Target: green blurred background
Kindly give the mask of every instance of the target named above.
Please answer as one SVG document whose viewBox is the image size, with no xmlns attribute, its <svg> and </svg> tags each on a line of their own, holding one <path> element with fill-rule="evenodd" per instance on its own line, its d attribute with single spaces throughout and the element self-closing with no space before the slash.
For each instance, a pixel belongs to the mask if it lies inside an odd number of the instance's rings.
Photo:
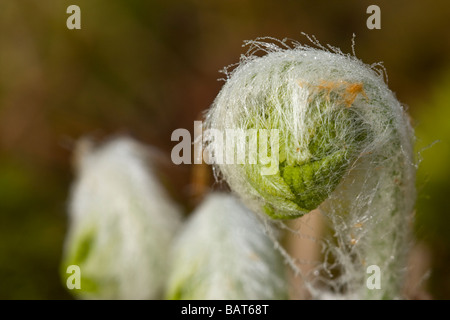
<svg viewBox="0 0 450 320">
<path fill-rule="evenodd" d="M 294 1 L 228 0 L 224 1 L 102 0 L 69 1 L 59 0 L 0 0 L 0 299 L 71 299 L 58 276 L 58 270 L 66 228 L 67 200 L 73 175 L 71 157 L 74 140 L 86 134 L 103 137 L 120 132 L 128 133 L 146 143 L 155 145 L 168 154 L 175 143 L 170 140 L 172 131 L 179 127 L 193 131 L 193 121 L 201 118 L 201 112 L 211 104 L 221 87 L 219 70 L 237 61 L 246 48 L 242 47 L 243 41 L 262 36 L 294 39 L 304 43 L 308 42 L 301 32 L 313 35 L 322 43 L 339 47 L 350 54 L 352 34 L 356 33 L 356 55 L 368 64 L 383 61 L 389 75 L 389 86 L 409 109 L 417 134 L 418 159 L 422 159 L 418 175 L 418 198 L 415 223 L 417 238 L 425 247 L 431 258 L 431 275 L 427 283 L 427 289 L 433 299 L 450 299 L 450 213 L 448 201 L 450 186 L 450 40 L 449 30 L 450 4 L 447 0 L 347 1 Z M 192 168 L 186 165 L 177 167 L 172 182 L 177 185 L 181 201 L 189 202 L 189 189 Z M 66 7 L 75 3 L 81 7 L 81 30 L 67 30 L 66 25 Z M 381 30 L 370 30 L 366 27 L 367 7 L 376 3 L 381 9 Z M 440 141 L 428 148 L 436 140 Z"/>
</svg>

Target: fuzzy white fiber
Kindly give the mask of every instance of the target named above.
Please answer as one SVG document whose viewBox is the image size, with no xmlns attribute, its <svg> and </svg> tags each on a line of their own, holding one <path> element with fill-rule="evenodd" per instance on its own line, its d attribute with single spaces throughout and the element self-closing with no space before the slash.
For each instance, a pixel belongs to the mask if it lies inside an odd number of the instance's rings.
<svg viewBox="0 0 450 320">
<path fill-rule="evenodd" d="M 224 131 L 228 129 L 277 129 L 281 138 L 278 156 L 279 170 L 275 175 L 263 175 L 264 164 L 232 164 L 216 163 L 214 167 L 219 179 L 223 179 L 250 207 L 275 219 L 290 219 L 306 214 L 312 209 L 319 208 L 328 224 L 329 233 L 323 240 L 324 262 L 307 284 L 314 298 L 334 297 L 354 299 L 391 299 L 400 298 L 406 266 L 406 257 L 410 243 L 411 220 L 415 201 L 415 177 L 416 165 L 413 151 L 414 135 L 406 112 L 384 80 L 380 65 L 367 66 L 353 55 L 344 54 L 334 47 L 325 48 L 316 42 L 314 47 L 262 39 L 248 42 L 250 50 L 232 71 L 226 71 L 226 82 L 206 116 L 206 128 Z M 381 271 L 381 289 L 371 289 L 366 286 L 366 268 L 371 265 L 378 265 Z M 209 138 L 206 145 L 212 156 L 220 151 L 214 139 Z"/>
<path fill-rule="evenodd" d="M 79 265 L 81 272 L 81 289 L 72 289 L 77 298 L 88 299 L 160 299 L 167 274 L 167 253 L 173 237 L 180 224 L 182 212 L 169 196 L 159 180 L 152 161 L 155 152 L 126 136 L 110 140 L 98 147 L 87 148 L 79 157 L 77 177 L 72 187 L 69 206 L 69 223 L 62 266 L 63 279 L 67 278 L 65 271 L 68 265 Z"/>
<path fill-rule="evenodd" d="M 215 192 L 206 196 L 206 198 L 194 212 L 177 238 L 171 253 L 172 260 L 167 292 L 168 299 L 221 300 L 248 299 L 287 299 L 289 286 L 286 282 L 285 266 L 281 256 L 270 239 L 265 233 L 264 226 L 254 213 L 248 210 L 237 198 L 230 194 Z"/>
</svg>

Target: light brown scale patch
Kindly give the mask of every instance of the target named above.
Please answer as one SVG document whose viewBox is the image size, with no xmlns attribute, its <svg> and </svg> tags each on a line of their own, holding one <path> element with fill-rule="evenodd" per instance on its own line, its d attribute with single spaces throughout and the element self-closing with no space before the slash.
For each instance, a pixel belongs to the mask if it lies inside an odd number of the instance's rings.
<svg viewBox="0 0 450 320">
<path fill-rule="evenodd" d="M 321 80 L 318 85 L 314 85 L 306 83 L 302 81 L 297 81 L 300 87 L 307 87 L 313 88 L 313 92 L 325 92 L 327 99 L 330 99 L 330 93 L 333 92 L 337 94 L 342 100 L 342 102 L 348 109 L 352 105 L 359 94 L 360 94 L 367 100 L 368 98 L 365 92 L 363 83 L 357 82 L 352 83 L 344 80 L 334 81 Z"/>
<path fill-rule="evenodd" d="M 356 245 L 358 242 L 358 240 L 353 234 L 352 232 L 350 235 L 350 244 L 352 245 Z"/>
<path fill-rule="evenodd" d="M 359 222 L 360 223 L 357 223 L 352 227 L 357 228 L 362 228 L 363 227 L 363 223 Z"/>
</svg>

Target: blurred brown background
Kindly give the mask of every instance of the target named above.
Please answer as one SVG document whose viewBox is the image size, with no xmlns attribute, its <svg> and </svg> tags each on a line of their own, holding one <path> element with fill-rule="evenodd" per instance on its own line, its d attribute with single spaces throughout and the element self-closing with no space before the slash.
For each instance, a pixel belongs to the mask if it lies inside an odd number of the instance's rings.
<svg viewBox="0 0 450 320">
<path fill-rule="evenodd" d="M 179 127 L 193 131 L 193 121 L 201 118 L 201 112 L 211 104 L 223 83 L 217 80 L 223 67 L 236 62 L 247 49 L 242 47 L 243 41 L 262 36 L 289 38 L 308 43 L 302 32 L 316 36 L 322 44 L 331 44 L 350 54 L 352 34 L 356 33 L 356 55 L 367 64 L 383 61 L 389 76 L 389 85 L 401 102 L 408 106 L 417 131 L 421 159 L 418 184 L 419 194 L 415 227 L 417 236 L 431 256 L 431 275 L 426 287 L 434 299 L 450 299 L 450 222 L 448 198 L 450 187 L 449 145 L 450 137 L 450 43 L 449 29 L 450 3 L 445 0 L 428 2 L 421 0 L 373 1 L 291 1 L 229 0 L 225 1 L 101 0 L 68 1 L 54 0 L 1 0 L 0 5 L 0 299 L 70 299 L 59 278 L 58 269 L 66 227 L 66 205 L 72 179 L 71 154 L 74 140 L 86 134 L 102 137 L 121 132 L 127 132 L 143 142 L 157 146 L 169 155 L 175 143 L 170 140 L 172 131 Z M 182 201 L 189 202 L 190 166 L 180 166 L 172 178 Z M 66 26 L 66 7 L 75 3 L 81 7 L 81 30 L 68 30 Z M 381 9 L 381 30 L 370 30 L 366 28 L 367 6 L 377 4 Z M 437 139 L 441 140 L 429 149 L 423 149 Z"/>
</svg>

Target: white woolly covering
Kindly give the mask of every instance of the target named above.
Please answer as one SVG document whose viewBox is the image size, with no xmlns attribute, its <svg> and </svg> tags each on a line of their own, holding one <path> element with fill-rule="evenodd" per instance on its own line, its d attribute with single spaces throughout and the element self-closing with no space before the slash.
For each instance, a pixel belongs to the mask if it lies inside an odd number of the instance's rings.
<svg viewBox="0 0 450 320">
<path fill-rule="evenodd" d="M 208 299 L 222 300 L 245 299 L 286 299 L 288 295 L 288 288 L 285 276 L 285 266 L 282 258 L 269 237 L 265 233 L 265 227 L 255 214 L 247 209 L 239 200 L 230 194 L 214 192 L 208 195 L 194 212 L 175 241 L 171 254 L 172 260 L 167 295 L 168 299 L 190 299 L 201 300 Z"/>
<path fill-rule="evenodd" d="M 107 142 L 95 149 L 87 150 L 80 155 L 77 176 L 71 191 L 69 210 L 69 228 L 66 240 L 62 267 L 64 272 L 68 264 L 79 264 L 81 271 L 81 290 L 72 290 L 79 298 L 92 299 L 157 299 L 161 297 L 167 273 L 167 253 L 173 237 L 180 224 L 181 212 L 177 205 L 172 201 L 158 179 L 152 163 L 153 151 L 130 138 L 120 137 Z"/>
<path fill-rule="evenodd" d="M 327 170 L 326 166 L 318 169 L 314 185 L 306 185 L 302 191 L 285 190 L 283 184 L 264 176 L 255 177 L 254 171 L 248 171 L 248 165 L 215 163 L 217 178 L 225 180 L 250 208 L 261 213 L 269 206 L 286 218 L 309 212 L 294 204 L 296 198 L 313 191 L 326 196 L 319 207 L 325 218 L 329 232 L 323 240 L 324 261 L 306 283 L 314 298 L 385 299 L 401 298 L 402 282 L 406 271 L 405 258 L 409 248 L 411 220 L 415 199 L 415 176 L 416 166 L 413 151 L 414 134 L 405 111 L 385 82 L 379 64 L 368 66 L 352 55 L 344 54 L 334 47 L 325 48 L 314 40 L 315 48 L 297 43 L 291 44 L 264 39 L 247 42 L 251 48 L 232 71 L 225 70 L 226 82 L 206 116 L 206 129 L 278 129 L 280 133 L 280 148 L 279 161 L 294 167 L 318 161 L 338 152 L 346 152 L 341 169 Z M 381 289 L 369 290 L 366 285 L 366 268 L 375 264 L 381 268 Z M 212 155 L 221 151 L 214 138 L 208 136 L 207 147 Z M 319 132 L 322 137 L 314 142 L 318 151 L 313 155 L 311 144 Z M 337 178 L 337 185 L 327 183 Z M 333 133 L 320 132 L 332 128 Z M 265 193 L 270 186 L 271 194 Z"/>
</svg>

